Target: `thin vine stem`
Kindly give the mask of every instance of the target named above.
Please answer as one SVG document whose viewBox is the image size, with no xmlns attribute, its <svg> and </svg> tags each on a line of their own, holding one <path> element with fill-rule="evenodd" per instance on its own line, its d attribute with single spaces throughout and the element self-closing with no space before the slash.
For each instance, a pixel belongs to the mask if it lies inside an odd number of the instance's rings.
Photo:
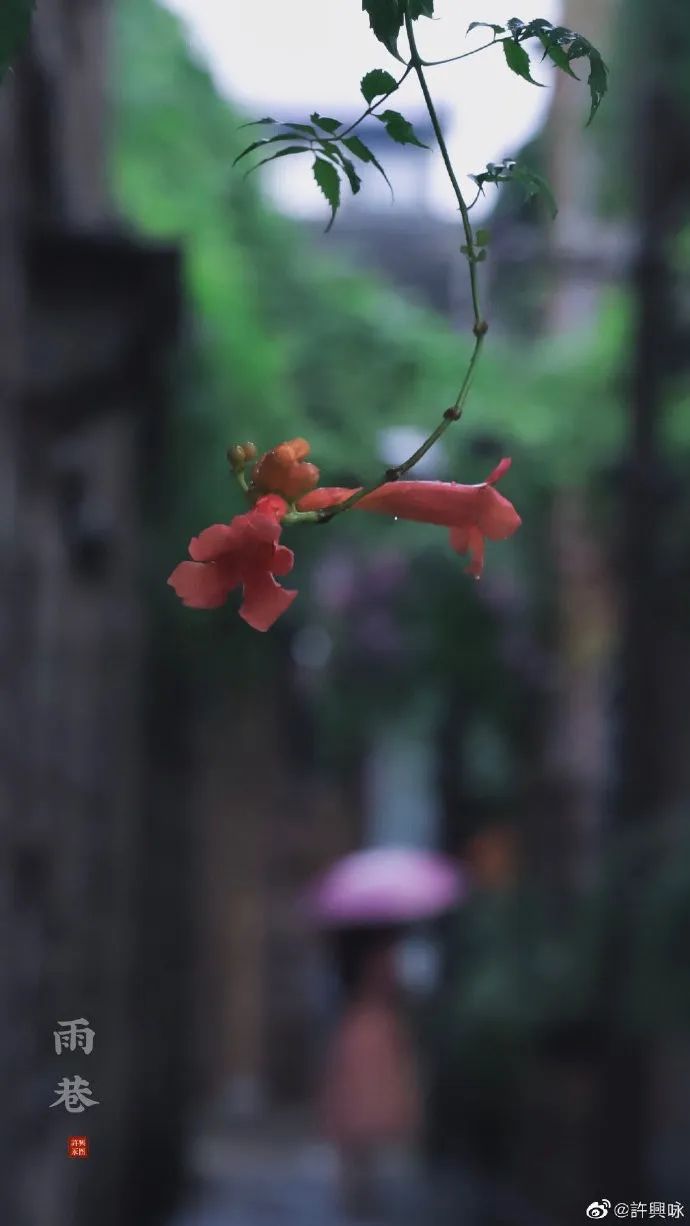
<svg viewBox="0 0 690 1226">
<path fill-rule="evenodd" d="M 488 328 L 481 314 L 477 272 L 477 252 L 467 205 L 453 168 L 443 133 L 424 73 L 424 64 L 418 52 L 411 18 L 406 10 L 405 21 L 411 57 L 407 70 L 414 69 L 418 79 L 436 138 L 459 208 L 466 242 L 465 249 L 468 261 L 474 319 L 473 330 L 475 341 L 470 360 L 454 405 L 445 411 L 441 420 L 420 446 L 402 464 L 388 469 L 382 479 L 371 485 L 362 487 L 341 503 L 316 513 L 319 522 L 326 522 L 349 509 L 388 482 L 397 481 L 416 465 L 445 433 L 461 416 Z"/>
<path fill-rule="evenodd" d="M 465 236 L 470 277 L 475 328 L 479 328 L 483 323 L 480 311 L 476 264 L 476 251 L 469 212 L 451 162 L 444 136 L 427 82 L 415 39 L 412 20 L 406 10 L 405 17 L 405 25 L 410 47 L 411 63 L 419 82 L 437 141 L 460 211 Z"/>
<path fill-rule="evenodd" d="M 495 45 L 499 45 L 507 40 L 499 39 L 494 39 L 478 47 L 464 53 L 444 59 L 433 61 L 419 60 L 423 67 L 434 67 L 456 62 L 463 59 L 477 54 Z"/>
<path fill-rule="evenodd" d="M 362 115 L 351 124 L 341 133 L 337 133 L 337 140 L 343 139 L 352 132 L 387 99 L 400 88 L 412 69 L 412 64 L 408 64 L 400 80 L 396 82 L 395 88 L 389 91 L 375 101 L 364 111 Z"/>
</svg>

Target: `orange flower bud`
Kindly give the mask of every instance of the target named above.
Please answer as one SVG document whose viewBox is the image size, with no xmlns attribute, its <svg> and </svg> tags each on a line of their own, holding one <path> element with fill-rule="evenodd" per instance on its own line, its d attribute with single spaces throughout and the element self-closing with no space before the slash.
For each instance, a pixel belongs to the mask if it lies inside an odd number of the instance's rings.
<svg viewBox="0 0 690 1226">
<path fill-rule="evenodd" d="M 253 472 L 252 486 L 263 493 L 276 493 L 293 502 L 315 488 L 319 480 L 319 470 L 312 464 L 304 461 L 304 457 L 309 454 L 310 446 L 306 440 L 298 438 L 278 445 L 260 457 Z"/>
<path fill-rule="evenodd" d="M 256 459 L 258 453 L 256 445 L 250 441 L 242 443 L 242 450 L 247 461 L 250 462 Z"/>
</svg>

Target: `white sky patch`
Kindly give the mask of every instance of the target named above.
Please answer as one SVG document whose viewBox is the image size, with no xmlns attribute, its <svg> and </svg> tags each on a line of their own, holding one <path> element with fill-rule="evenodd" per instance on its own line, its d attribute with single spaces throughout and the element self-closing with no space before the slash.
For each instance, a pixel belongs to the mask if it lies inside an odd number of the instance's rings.
<svg viewBox="0 0 690 1226">
<path fill-rule="evenodd" d="M 162 0 L 165 6 L 184 18 L 190 41 L 207 63 L 219 90 L 253 117 L 269 114 L 279 119 L 303 121 L 311 110 L 349 120 L 363 107 L 358 83 L 366 71 L 379 66 L 398 76 L 403 69 L 374 38 L 358 0 L 294 0 L 288 7 L 283 0 L 254 0 L 249 4 L 231 0 Z M 551 95 L 554 71 L 533 56 L 533 74 L 546 88 L 532 86 L 509 71 L 500 46 L 462 61 L 427 70 L 431 91 L 444 122 L 449 150 L 464 191 L 473 196 L 476 189 L 466 176 L 480 171 L 490 162 L 514 155 L 543 123 Z M 514 0 L 462 0 L 436 0 L 437 20 L 420 19 L 414 28 L 422 58 L 432 60 L 459 54 L 491 38 L 490 31 L 476 30 L 466 37 L 467 26 L 472 19 L 503 24 L 514 15 Z M 324 205 L 303 157 L 278 161 L 269 183 L 277 204 L 288 211 L 308 215 L 322 214 Z M 458 210 L 439 155 L 407 148 L 404 159 L 425 158 L 423 173 L 428 179 L 425 198 L 432 211 L 447 216 Z M 417 83 L 411 76 L 387 105 L 414 119 L 424 108 Z M 541 0 L 539 14 L 555 23 L 559 20 L 561 0 Z M 398 161 L 398 149 L 391 143 L 392 158 Z"/>
</svg>

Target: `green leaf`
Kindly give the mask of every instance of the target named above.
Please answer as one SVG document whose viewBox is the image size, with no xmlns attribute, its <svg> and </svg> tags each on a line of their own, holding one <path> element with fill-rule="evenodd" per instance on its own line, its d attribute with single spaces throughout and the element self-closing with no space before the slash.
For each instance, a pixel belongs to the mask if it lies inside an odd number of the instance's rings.
<svg viewBox="0 0 690 1226">
<path fill-rule="evenodd" d="M 508 39 L 502 42 L 506 61 L 510 69 L 517 75 L 531 83 L 538 86 L 542 84 L 533 79 L 530 70 L 530 60 L 528 54 L 518 41 L 517 43 L 514 39 Z"/>
<path fill-rule="evenodd" d="M 538 36 L 546 32 L 554 29 L 551 22 L 542 18 L 537 18 L 526 24 L 517 19 L 513 19 L 517 26 L 521 31 L 520 37 L 524 38 L 534 36 Z M 512 23 L 508 24 L 513 28 Z"/>
<path fill-rule="evenodd" d="M 403 24 L 404 18 L 403 0 L 362 0 L 362 10 L 368 14 L 370 25 L 376 37 L 397 60 L 403 61 L 397 50 L 397 39 Z"/>
<path fill-rule="evenodd" d="M 341 154 L 340 160 L 343 168 L 348 179 L 353 195 L 359 193 L 361 186 L 361 181 L 352 162 Z"/>
<path fill-rule="evenodd" d="M 310 117 L 313 124 L 330 133 L 336 132 L 338 128 L 342 126 L 341 121 L 333 118 L 321 116 L 317 113 L 313 113 Z"/>
<path fill-rule="evenodd" d="M 558 209 L 551 187 L 545 178 L 525 166 L 516 165 L 512 178 L 521 185 L 527 199 L 540 195 L 544 197 L 551 214 L 552 219 L 556 217 Z"/>
<path fill-rule="evenodd" d="M 405 144 L 412 144 L 422 148 L 429 148 L 417 138 L 412 124 L 408 121 L 398 112 L 391 110 L 387 110 L 381 114 L 375 117 L 385 125 L 388 134 L 396 143 Z"/>
<path fill-rule="evenodd" d="M 589 58 L 590 70 L 587 82 L 590 91 L 591 107 L 587 125 L 591 123 L 608 88 L 608 68 L 599 51 L 586 39 L 581 36 L 576 36 L 568 49 L 568 57 L 570 61 L 581 58 Z"/>
<path fill-rule="evenodd" d="M 294 133 L 306 135 L 312 138 L 316 137 L 317 135 L 313 126 L 311 125 L 290 122 L 282 124 L 282 126 L 287 127 Z"/>
<path fill-rule="evenodd" d="M 235 165 L 246 156 L 257 149 L 276 143 L 295 140 L 295 132 L 289 132 L 275 135 L 269 138 L 263 138 L 252 143 L 239 154 L 233 161 L 233 166 Z"/>
<path fill-rule="evenodd" d="M 510 159 L 506 159 L 501 164 L 489 163 L 484 171 L 477 175 L 470 176 L 483 194 L 485 184 L 490 183 L 496 185 L 503 183 L 516 182 L 522 189 L 527 200 L 539 194 L 545 198 L 552 216 L 556 216 L 558 209 L 551 189 L 546 179 L 530 169 Z M 481 241 L 477 232 L 477 242 Z"/>
<path fill-rule="evenodd" d="M 475 238 L 476 244 L 481 247 L 488 245 L 490 238 L 490 230 L 481 228 L 476 231 Z"/>
<path fill-rule="evenodd" d="M 398 88 L 395 78 L 389 73 L 382 69 L 375 69 L 368 72 L 362 79 L 360 87 L 365 101 L 370 105 L 375 97 L 388 95 Z"/>
<path fill-rule="evenodd" d="M 485 250 L 470 249 L 469 245 L 461 245 L 460 250 L 461 254 L 465 255 L 471 263 L 483 262 L 486 258 L 487 254 Z"/>
<path fill-rule="evenodd" d="M 340 165 L 342 164 L 343 155 L 337 144 L 331 141 L 324 140 L 321 146 L 320 153 L 327 157 L 332 161 Z"/>
<path fill-rule="evenodd" d="M 331 208 L 331 218 L 325 232 L 331 229 L 340 203 L 340 181 L 338 172 L 332 164 L 320 157 L 316 157 L 313 166 L 313 172 L 316 182 Z"/>
<path fill-rule="evenodd" d="M 278 158 L 298 153 L 311 151 L 308 146 L 303 146 L 293 145 L 280 150 L 271 156 L 262 160 L 257 163 L 246 172 L 244 179 L 257 170 L 262 166 Z"/>
<path fill-rule="evenodd" d="M 0 80 L 29 36 L 34 6 L 34 0 L 3 0 L 0 10 Z"/>
<path fill-rule="evenodd" d="M 516 39 L 521 43 L 532 37 L 538 38 L 544 49 L 544 58 L 549 57 L 556 67 L 575 79 L 579 79 L 572 69 L 572 61 L 582 58 L 588 58 L 590 69 L 587 83 L 590 91 L 591 106 L 588 124 L 591 122 L 608 88 L 608 69 L 599 51 L 584 37 L 563 26 L 554 26 L 544 19 L 536 19 L 525 25 L 515 20 L 509 24 Z"/>
<path fill-rule="evenodd" d="M 434 5 L 434 0 L 408 0 L 408 10 L 411 20 L 416 20 L 421 16 L 425 16 L 429 18 L 433 17 Z"/>
<path fill-rule="evenodd" d="M 238 126 L 238 131 L 248 127 L 268 124 L 273 125 L 277 125 L 278 121 L 271 117 L 264 117 L 257 120 L 246 123 Z"/>
<path fill-rule="evenodd" d="M 505 32 L 505 27 L 496 24 L 478 21 L 473 21 L 468 25 L 467 34 L 477 28 L 487 28 L 492 30 L 496 36 Z"/>
<path fill-rule="evenodd" d="M 393 189 L 385 171 L 373 153 L 357 135 L 351 137 L 343 138 L 343 143 L 353 155 L 363 162 L 372 164 L 379 172 L 386 182 L 393 198 Z"/>
<path fill-rule="evenodd" d="M 544 47 L 544 55 L 541 59 L 550 58 L 554 65 L 576 80 L 580 80 L 571 68 L 567 53 L 558 42 L 551 41 L 548 34 L 540 34 L 538 36 Z"/>
</svg>

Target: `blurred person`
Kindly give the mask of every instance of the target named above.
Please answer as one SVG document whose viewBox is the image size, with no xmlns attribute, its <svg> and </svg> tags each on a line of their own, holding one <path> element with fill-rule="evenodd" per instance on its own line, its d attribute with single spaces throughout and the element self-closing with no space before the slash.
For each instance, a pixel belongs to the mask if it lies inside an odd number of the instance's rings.
<svg viewBox="0 0 690 1226">
<path fill-rule="evenodd" d="M 382 1173 L 391 1157 L 406 1162 L 417 1140 L 421 1123 L 421 1090 L 412 1040 L 405 1021 L 401 993 L 396 972 L 397 931 L 389 928 L 361 928 L 340 931 L 335 937 L 335 951 L 346 1004 L 327 1049 L 318 1096 L 318 1108 L 322 1131 L 338 1152 L 341 1197 L 345 1211 L 354 1216 L 362 1216 L 376 1209 Z"/>
</svg>

